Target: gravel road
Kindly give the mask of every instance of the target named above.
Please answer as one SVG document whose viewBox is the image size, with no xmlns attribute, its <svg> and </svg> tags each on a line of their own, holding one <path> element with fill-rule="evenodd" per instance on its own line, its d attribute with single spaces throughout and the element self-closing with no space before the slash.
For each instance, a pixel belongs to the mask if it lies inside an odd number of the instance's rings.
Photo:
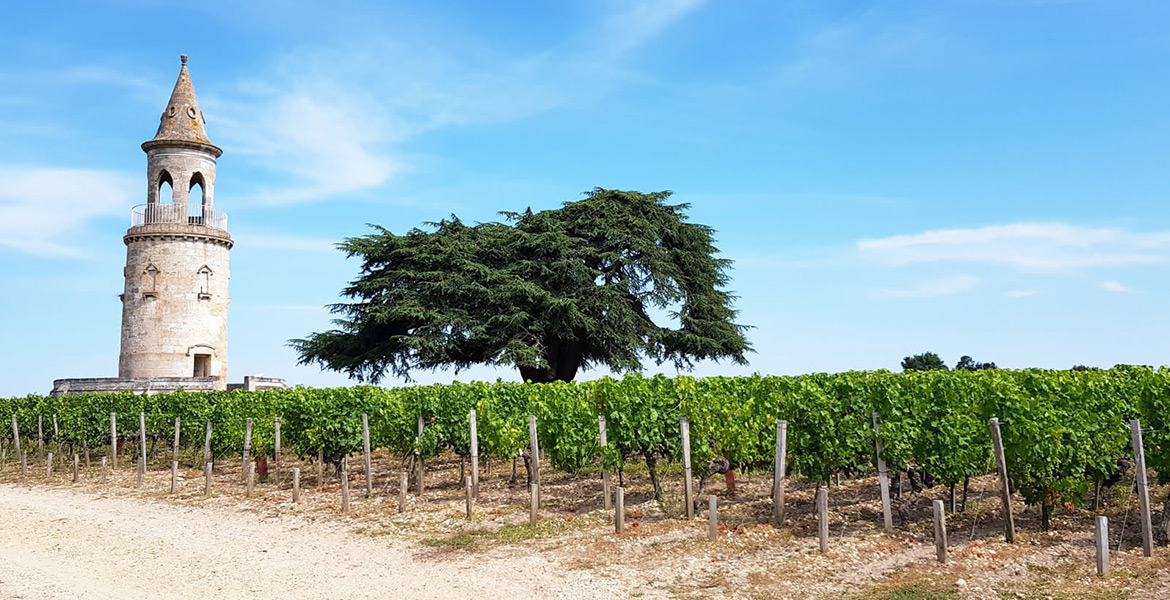
<svg viewBox="0 0 1170 600">
<path fill-rule="evenodd" d="M 627 596 L 618 582 L 600 579 L 587 572 L 565 569 L 539 555 L 426 558 L 406 543 L 388 536 L 370 537 L 347 531 L 342 527 L 294 518 L 265 518 L 254 513 L 178 505 L 53 488 L 0 484 L 0 598 L 42 599 L 255 598 L 307 599 L 402 598 L 434 599 L 461 598 L 613 598 Z"/>
</svg>

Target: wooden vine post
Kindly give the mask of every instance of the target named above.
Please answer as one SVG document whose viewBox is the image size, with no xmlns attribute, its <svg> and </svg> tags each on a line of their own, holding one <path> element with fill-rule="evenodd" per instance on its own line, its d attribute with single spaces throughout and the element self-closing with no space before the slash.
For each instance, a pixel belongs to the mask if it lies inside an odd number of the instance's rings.
<svg viewBox="0 0 1170 600">
<path fill-rule="evenodd" d="M 879 478 L 880 494 L 882 506 L 884 528 L 891 531 L 893 527 L 889 482 L 889 478 L 886 461 L 882 455 L 884 448 L 880 440 L 879 414 L 875 411 L 872 416 L 873 426 L 875 437 L 875 457 L 877 464 Z"/>
<path fill-rule="evenodd" d="M 403 471 L 401 474 L 399 490 L 398 512 L 403 513 L 405 512 L 409 482 L 409 474 Z"/>
<path fill-rule="evenodd" d="M 530 459 L 532 478 L 532 483 L 535 487 L 535 501 L 537 509 L 540 503 L 540 459 L 538 438 L 537 431 L 537 421 L 535 415 L 529 415 L 530 451 Z"/>
<path fill-rule="evenodd" d="M 210 496 L 211 492 L 212 474 L 212 462 L 206 462 L 204 466 L 205 485 L 204 494 L 206 496 Z"/>
<path fill-rule="evenodd" d="M 246 418 L 244 443 L 242 457 L 242 462 L 241 469 L 243 478 L 247 479 L 247 467 L 250 457 L 252 432 L 253 422 L 252 418 Z"/>
<path fill-rule="evenodd" d="M 680 417 L 680 424 L 682 443 L 682 449 L 684 464 L 684 492 L 686 507 L 686 519 L 693 519 L 695 511 L 693 497 L 692 468 L 690 450 L 690 435 L 689 420 L 685 417 Z"/>
<path fill-rule="evenodd" d="M 1096 571 L 1097 575 L 1102 576 L 1107 574 L 1109 570 L 1109 530 L 1107 517 L 1103 516 L 1097 516 L 1095 520 L 1094 543 L 1096 551 Z"/>
<path fill-rule="evenodd" d="M 466 504 L 466 515 L 469 520 L 472 516 L 473 494 L 473 488 L 471 478 L 467 477 L 465 480 Z"/>
<path fill-rule="evenodd" d="M 12 428 L 14 444 L 14 448 L 18 458 L 23 456 L 21 448 L 19 432 L 19 428 L 16 415 L 15 414 L 11 416 L 12 424 Z"/>
<path fill-rule="evenodd" d="M 140 448 L 137 482 L 137 486 L 141 487 L 146 468 L 147 453 L 146 448 L 145 416 L 144 412 L 140 412 L 139 417 L 139 440 Z"/>
<path fill-rule="evenodd" d="M 344 513 L 349 512 L 350 506 L 350 492 L 348 478 L 348 456 L 342 458 L 341 471 L 341 511 Z"/>
<path fill-rule="evenodd" d="M 79 474 L 80 458 L 78 454 L 73 454 L 73 461 L 72 482 L 76 484 L 79 480 Z"/>
<path fill-rule="evenodd" d="M 709 541 L 716 541 L 718 536 L 718 516 L 717 507 L 718 503 L 716 495 L 709 495 L 708 507 L 709 517 L 709 526 L 708 537 Z"/>
<path fill-rule="evenodd" d="M 615 533 L 621 533 L 624 527 L 624 487 L 619 486 L 616 490 L 616 493 L 614 513 Z"/>
<path fill-rule="evenodd" d="M 171 478 L 170 493 L 174 494 L 176 490 L 177 484 L 178 464 L 179 464 L 178 460 L 173 460 L 172 463 Z"/>
<path fill-rule="evenodd" d="M 111 434 L 110 461 L 110 468 L 115 471 L 117 467 L 117 436 L 116 413 L 110 413 L 110 430 Z"/>
<path fill-rule="evenodd" d="M 293 470 L 292 496 L 292 500 L 295 504 L 300 502 L 300 467 L 294 467 Z"/>
<path fill-rule="evenodd" d="M 999 418 L 990 418 L 989 423 L 994 449 L 994 453 L 997 471 L 1000 481 L 1000 490 L 1001 502 L 1005 519 L 1005 540 L 1009 543 L 1015 543 L 1015 526 L 1011 503 L 1009 482 L 1006 464 L 1006 460 L 1000 428 Z"/>
<path fill-rule="evenodd" d="M 364 466 L 366 486 L 366 492 L 367 496 L 373 494 L 371 462 L 371 451 L 369 431 L 368 414 L 363 413 L 362 418 L 363 449 L 364 451 Z"/>
<path fill-rule="evenodd" d="M 776 437 L 776 445 L 774 461 L 773 501 L 773 523 L 777 528 L 783 523 L 785 515 L 786 456 L 787 420 L 777 420 Z"/>
<path fill-rule="evenodd" d="M 203 463 L 206 465 L 211 463 L 211 445 L 213 429 L 211 421 L 206 421 L 206 428 L 204 448 L 204 458 Z"/>
<path fill-rule="evenodd" d="M 176 417 L 175 421 L 173 447 L 172 458 L 172 462 L 178 461 L 178 457 L 181 431 L 181 421 L 180 417 Z"/>
<path fill-rule="evenodd" d="M 1135 455 L 1135 484 L 1139 502 L 1143 550 L 1144 556 L 1148 557 L 1152 556 L 1153 539 L 1152 532 L 1152 521 L 1149 500 L 1149 493 L 1141 427 L 1140 422 L 1135 419 L 1130 421 L 1132 437 L 1132 443 Z"/>
<path fill-rule="evenodd" d="M 274 479 L 278 484 L 280 481 L 281 459 L 282 452 L 281 431 L 281 417 L 275 417 L 274 422 Z"/>
<path fill-rule="evenodd" d="M 530 496 L 530 525 L 535 526 L 538 521 L 539 499 L 539 484 L 533 483 L 529 486 Z"/>
<path fill-rule="evenodd" d="M 474 498 L 478 499 L 479 495 L 479 453 L 478 442 L 477 419 L 476 409 L 472 408 L 469 412 L 470 456 L 471 466 L 471 479 L 472 493 Z"/>
<path fill-rule="evenodd" d="M 603 499 L 603 509 L 607 511 L 611 509 L 611 490 L 610 475 L 603 462 L 603 467 L 601 472 Z M 608 446 L 606 417 L 604 415 L 598 415 L 599 427 L 599 436 L 604 462 L 605 450 Z"/>
<path fill-rule="evenodd" d="M 934 537 L 936 549 L 936 557 L 939 563 L 944 563 L 947 561 L 947 537 L 945 516 L 946 512 L 944 506 L 943 501 L 935 499 L 933 503 L 934 533 Z"/>
<path fill-rule="evenodd" d="M 421 501 L 424 490 L 424 469 L 421 444 L 425 428 L 425 422 L 423 416 L 419 415 L 417 424 L 418 436 L 418 450 L 416 456 L 416 492 L 420 501 Z"/>
<path fill-rule="evenodd" d="M 828 488 L 824 485 L 819 485 L 816 492 L 816 503 L 818 522 L 818 535 L 820 552 L 823 554 L 828 552 L 828 536 L 829 532 L 828 513 Z"/>
</svg>

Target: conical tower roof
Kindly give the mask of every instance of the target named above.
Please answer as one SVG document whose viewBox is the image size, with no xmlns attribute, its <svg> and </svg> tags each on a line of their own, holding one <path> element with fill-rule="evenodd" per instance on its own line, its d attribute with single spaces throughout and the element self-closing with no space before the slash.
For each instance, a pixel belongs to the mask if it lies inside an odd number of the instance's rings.
<svg viewBox="0 0 1170 600">
<path fill-rule="evenodd" d="M 166 108 L 162 114 L 159 127 L 155 136 L 151 141 L 174 141 L 191 142 L 211 145 L 208 139 L 203 114 L 199 106 L 187 66 L 187 55 L 182 55 L 180 72 Z"/>
</svg>

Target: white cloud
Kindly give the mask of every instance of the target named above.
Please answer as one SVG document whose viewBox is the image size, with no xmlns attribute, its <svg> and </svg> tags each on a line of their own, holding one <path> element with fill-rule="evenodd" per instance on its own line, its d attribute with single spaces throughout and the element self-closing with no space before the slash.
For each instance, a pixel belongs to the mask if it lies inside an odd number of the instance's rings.
<svg viewBox="0 0 1170 600">
<path fill-rule="evenodd" d="M 1030 297 L 1038 295 L 1040 292 L 1036 290 L 1011 290 L 1004 293 L 1003 296 L 1010 298 L 1019 298 Z"/>
<path fill-rule="evenodd" d="M 98 170 L 0 165 L 0 212 L 0 246 L 39 256 L 67 258 L 78 258 L 88 256 L 83 249 L 70 242 L 70 237 L 79 232 L 92 219 L 128 215 L 133 191 L 137 188 L 134 178 L 118 173 Z"/>
<path fill-rule="evenodd" d="M 1129 291 L 1127 287 L 1120 283 L 1116 281 L 1107 281 L 1100 284 L 1100 288 L 1108 292 L 1121 293 Z"/>
<path fill-rule="evenodd" d="M 933 230 L 918 234 L 861 240 L 855 245 L 862 257 L 889 266 L 904 266 L 917 263 L 961 262 L 1000 265 L 1027 271 L 1062 271 L 1098 267 L 1166 263 L 1170 257 L 1170 232 L 1134 232 L 1118 228 L 1095 228 L 1056 223 L 1016 223 L 978 228 Z"/>
<path fill-rule="evenodd" d="M 876 296 L 880 298 L 931 298 L 958 294 L 972 289 L 979 282 L 977 277 L 966 275 L 958 275 L 929 281 L 910 289 L 885 289 L 877 291 Z"/>
<path fill-rule="evenodd" d="M 609 92 L 622 76 L 620 65 L 629 53 L 699 6 L 702 0 L 648 0 L 622 4 L 595 23 L 583 23 L 579 32 L 550 47 L 522 54 L 508 54 L 484 40 L 450 32 L 395 30 L 348 31 L 346 39 L 303 48 L 275 58 L 268 70 L 238 84 L 235 90 L 220 90 L 218 94 L 201 93 L 212 139 L 235 152 L 245 153 L 262 167 L 283 176 L 288 185 L 253 194 L 253 200 L 262 204 L 284 204 L 316 201 L 377 188 L 408 168 L 398 149 L 402 143 L 424 133 L 451 126 L 505 122 Z"/>
</svg>

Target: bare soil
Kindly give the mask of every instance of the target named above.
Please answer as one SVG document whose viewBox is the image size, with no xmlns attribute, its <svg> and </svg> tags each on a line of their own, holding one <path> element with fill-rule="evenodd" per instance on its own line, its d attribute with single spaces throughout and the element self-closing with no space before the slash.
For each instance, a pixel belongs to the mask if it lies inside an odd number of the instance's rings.
<svg viewBox="0 0 1170 600">
<path fill-rule="evenodd" d="M 403 513 L 397 505 L 401 458 L 377 451 L 373 466 L 374 491 L 367 496 L 360 456 L 350 462 L 351 510 L 341 513 L 340 483 L 327 466 L 324 481 L 317 481 L 315 465 L 286 455 L 284 466 L 246 496 L 239 457 L 217 462 L 211 496 L 203 495 L 203 475 L 184 453 L 176 493 L 170 493 L 170 467 L 163 457 L 152 464 L 140 489 L 129 458 L 102 484 L 97 459 L 72 484 L 71 463 L 58 462 L 48 478 L 43 459 L 31 459 L 27 477 L 11 459 L 0 467 L 0 598 L 514 598 L 667 598 L 975 600 L 1148 600 L 1170 598 L 1170 549 L 1156 546 L 1152 559 L 1141 555 L 1136 498 L 1127 484 L 1107 490 L 1102 511 L 1062 508 L 1052 517 L 1052 530 L 1041 532 L 1039 510 L 1016 504 L 1018 543 L 1004 543 L 995 477 L 973 479 L 965 511 L 948 515 L 950 560 L 944 565 L 935 560 L 930 501 L 948 496 L 942 486 L 896 501 L 895 530 L 884 532 L 876 478 L 849 480 L 830 488 L 830 552 L 819 553 L 813 504 L 814 484 L 796 478 L 789 486 L 786 523 L 777 529 L 769 523 L 771 474 L 739 474 L 734 495 L 719 477 L 704 491 L 720 498 L 719 540 L 708 542 L 706 513 L 685 520 L 679 467 L 661 464 L 666 487 L 662 503 L 653 500 L 645 466 L 631 463 L 625 468 L 626 530 L 615 535 L 611 511 L 604 511 L 598 473 L 572 475 L 543 468 L 540 521 L 530 527 L 524 466 L 513 480 L 511 462 L 492 461 L 481 470 L 480 496 L 467 519 L 460 458 L 449 455 L 426 463 L 426 490 L 420 499 L 412 490 Z M 1110 517 L 1112 570 L 1106 577 L 1095 576 L 1092 514 Z M 302 467 L 302 502 L 292 504 L 290 467 Z M 1155 489 L 1151 504 L 1159 507 L 1169 489 Z"/>
</svg>

